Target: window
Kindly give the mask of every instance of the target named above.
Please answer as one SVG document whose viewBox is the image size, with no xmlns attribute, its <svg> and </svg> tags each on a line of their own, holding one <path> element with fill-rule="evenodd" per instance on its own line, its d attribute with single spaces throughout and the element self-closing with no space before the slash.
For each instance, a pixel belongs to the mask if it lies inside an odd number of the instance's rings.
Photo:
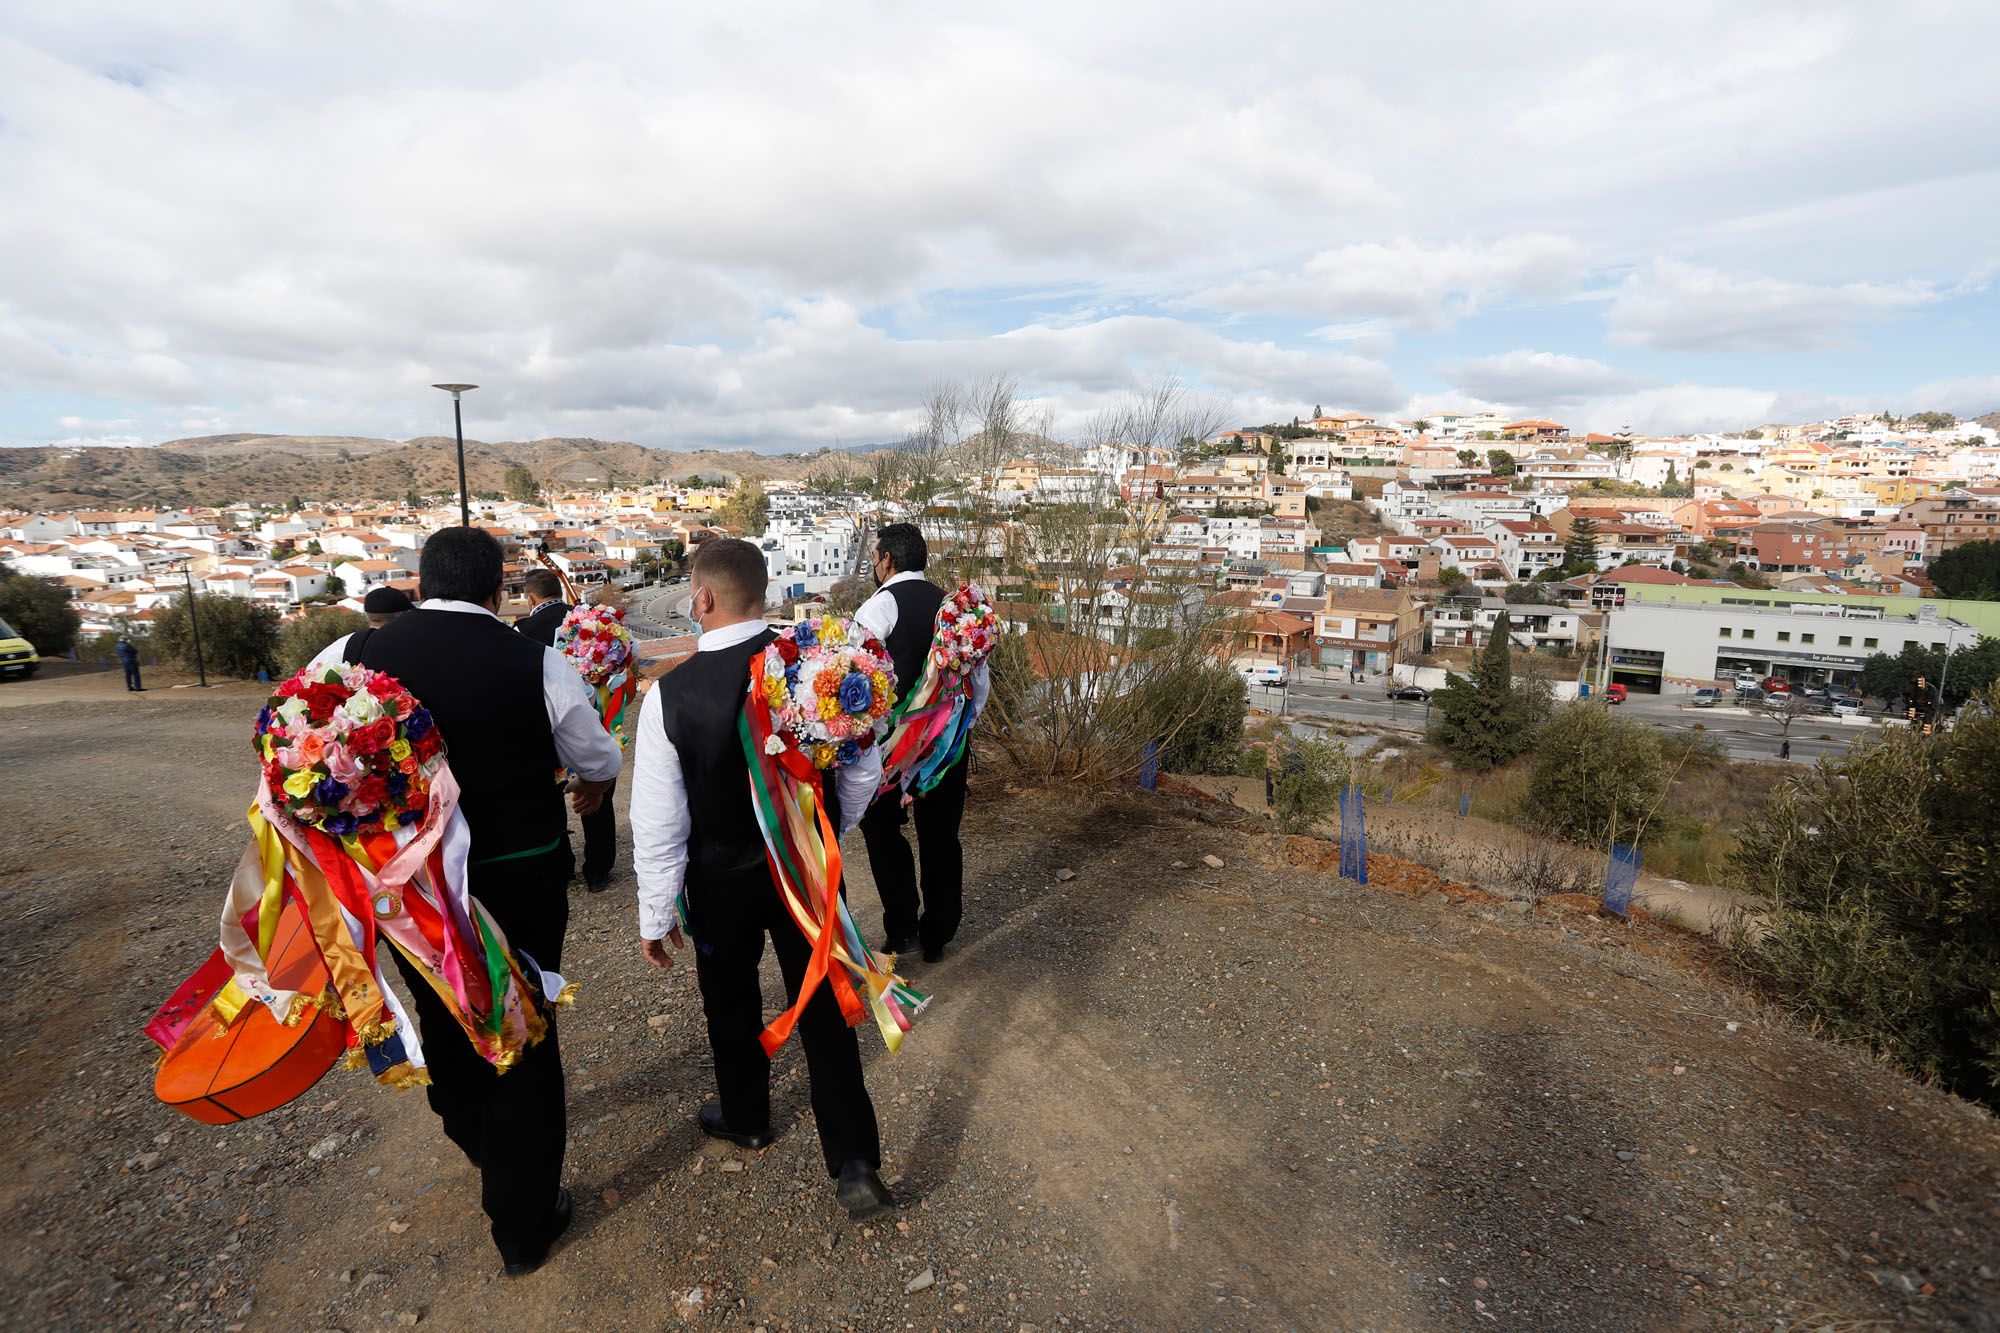
<svg viewBox="0 0 2000 1333">
<path fill-rule="evenodd" d="M 1745 640 L 1752 640 L 1756 637 L 1754 629 L 1747 628 L 1743 630 L 1741 637 Z"/>
<path fill-rule="evenodd" d="M 1852 646 L 1852 635 L 1841 635 L 1838 639 L 1838 645 L 1842 647 L 1848 647 Z"/>
<path fill-rule="evenodd" d="M 1734 631 L 1729 627 L 1722 627 L 1719 631 L 1719 637 L 1726 639 L 1732 637 Z"/>
<path fill-rule="evenodd" d="M 1930 645 L 1933 651 L 1941 652 L 1945 651 L 1946 644 L 1942 642 L 1934 642 Z"/>
<path fill-rule="evenodd" d="M 1871 649 L 1878 647 L 1878 639 L 1873 637 L 1864 638 L 1864 647 Z"/>
<path fill-rule="evenodd" d="M 1792 636 L 1790 631 L 1780 631 L 1776 633 L 1778 642 L 1790 642 Z"/>
</svg>

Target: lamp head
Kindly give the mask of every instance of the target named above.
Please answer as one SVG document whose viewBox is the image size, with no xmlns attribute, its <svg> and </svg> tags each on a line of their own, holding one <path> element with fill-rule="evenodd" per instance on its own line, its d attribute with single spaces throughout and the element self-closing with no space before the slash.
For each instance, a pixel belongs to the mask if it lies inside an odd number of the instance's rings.
<svg viewBox="0 0 2000 1333">
<path fill-rule="evenodd" d="M 480 386 L 469 384 L 442 383 L 431 386 L 437 389 L 451 393 L 455 401 L 464 392 L 472 391 Z"/>
</svg>

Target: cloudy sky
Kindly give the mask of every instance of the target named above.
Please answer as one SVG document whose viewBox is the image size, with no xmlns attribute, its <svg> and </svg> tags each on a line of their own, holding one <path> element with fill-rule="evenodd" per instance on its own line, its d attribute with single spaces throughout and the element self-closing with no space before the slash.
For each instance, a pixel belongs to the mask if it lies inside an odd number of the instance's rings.
<svg viewBox="0 0 2000 1333">
<path fill-rule="evenodd" d="M 2000 396 L 2000 4 L 1470 1 L 1411 5 L 1019 2 L 1003 7 L 919 3 L 514 3 L 510 0 L 0 1 L 0 444 L 151 441 L 229 431 L 399 435 L 439 432 L 450 415 L 432 380 L 475 380 L 467 428 L 482 439 L 589 434 L 662 446 L 788 449 L 895 439 L 933 382 L 1011 371 L 1066 425 L 1138 380 L 1176 373 L 1254 421 L 1340 407 L 1401 415 L 1488 404 L 1593 429 L 1733 429 L 1857 408 L 1996 410 Z"/>
</svg>

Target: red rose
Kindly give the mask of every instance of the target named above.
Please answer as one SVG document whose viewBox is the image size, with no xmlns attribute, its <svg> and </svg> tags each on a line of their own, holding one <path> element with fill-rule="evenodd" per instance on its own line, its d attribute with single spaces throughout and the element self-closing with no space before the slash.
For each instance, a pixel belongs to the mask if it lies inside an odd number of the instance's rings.
<svg viewBox="0 0 2000 1333">
<path fill-rule="evenodd" d="M 350 693 L 344 685 L 320 682 L 307 685 L 301 695 L 307 703 L 309 715 L 316 720 L 323 720 L 331 715 L 350 697 Z"/>
<path fill-rule="evenodd" d="M 351 732 L 348 741 L 349 750 L 364 756 L 387 747 L 395 739 L 395 723 L 387 717 L 377 719 Z"/>
<path fill-rule="evenodd" d="M 776 641 L 776 646 L 782 660 L 789 664 L 798 660 L 800 652 L 796 643 L 789 639 L 781 638 Z"/>
<path fill-rule="evenodd" d="M 388 699 L 401 692 L 401 688 L 394 678 L 379 673 L 368 681 L 366 687 L 369 693 L 379 700 Z"/>
<path fill-rule="evenodd" d="M 391 801 L 387 782 L 380 775 L 370 774 L 362 780 L 356 789 L 355 796 L 363 802 L 371 802 L 377 805 L 386 805 Z"/>
<path fill-rule="evenodd" d="M 865 651 L 873 655 L 880 656 L 886 655 L 884 646 L 877 638 L 871 637 L 864 641 L 863 647 Z"/>
</svg>

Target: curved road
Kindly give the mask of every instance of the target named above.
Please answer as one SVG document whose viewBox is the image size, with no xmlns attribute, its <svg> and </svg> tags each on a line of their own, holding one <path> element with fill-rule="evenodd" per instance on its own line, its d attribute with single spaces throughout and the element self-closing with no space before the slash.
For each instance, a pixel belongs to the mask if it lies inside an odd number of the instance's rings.
<svg viewBox="0 0 2000 1333">
<path fill-rule="evenodd" d="M 642 638 L 668 638 L 697 633 L 697 629 L 686 616 L 689 593 L 685 583 L 681 582 L 656 590 L 643 590 L 633 610 L 628 612 L 628 622 Z"/>
</svg>

